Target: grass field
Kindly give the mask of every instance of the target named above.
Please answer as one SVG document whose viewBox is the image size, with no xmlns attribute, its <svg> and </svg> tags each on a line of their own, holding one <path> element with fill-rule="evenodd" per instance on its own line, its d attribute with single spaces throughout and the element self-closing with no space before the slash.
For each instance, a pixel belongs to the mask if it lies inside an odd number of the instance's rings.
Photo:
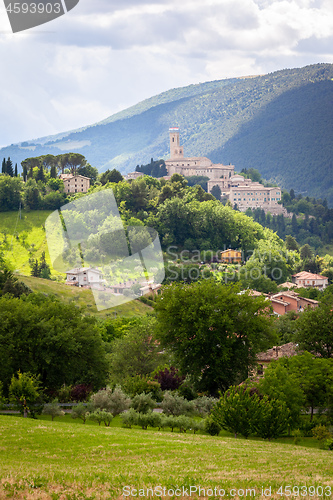
<svg viewBox="0 0 333 500">
<path fill-rule="evenodd" d="M 30 275 L 29 257 L 40 258 L 44 250 L 49 264 L 50 264 L 48 256 L 44 226 L 46 218 L 50 215 L 51 211 L 31 211 L 27 212 L 22 210 L 20 219 L 18 212 L 7 212 L 1 213 L 0 230 L 0 236 L 1 250 L 8 261 L 11 262 L 15 269 L 22 274 Z M 60 274 L 52 269 L 53 275 Z"/>
<path fill-rule="evenodd" d="M 12 264 L 19 278 L 27 284 L 33 291 L 56 295 L 63 300 L 76 303 L 76 304 L 85 308 L 87 313 L 92 314 L 102 318 L 111 317 L 117 315 L 130 317 L 143 315 L 150 311 L 150 307 L 137 300 L 126 303 L 110 309 L 98 312 L 96 308 L 94 299 L 91 291 L 66 286 L 62 283 L 54 281 L 30 277 L 30 271 L 29 258 L 40 259 L 43 251 L 45 251 L 47 263 L 51 264 L 49 258 L 44 228 L 46 218 L 50 215 L 51 211 L 22 211 L 20 219 L 18 212 L 6 212 L 1 214 L 0 229 L 0 250 L 4 253 L 4 257 Z M 50 266 L 52 276 L 63 280 L 66 276 L 60 274 Z"/>
<path fill-rule="evenodd" d="M 286 498 L 278 494 L 280 486 L 314 486 L 318 490 L 310 498 L 329 498 L 329 487 L 333 488 L 333 453 L 317 449 L 260 440 L 235 439 L 227 436 L 211 437 L 206 435 L 182 434 L 175 432 L 121 428 L 115 423 L 109 428 L 91 424 L 84 424 L 69 420 L 69 416 L 54 421 L 25 419 L 18 417 L 0 415 L 0 448 L 1 452 L 0 475 L 0 498 L 31 499 L 94 499 L 121 498 L 126 486 L 137 489 L 164 487 L 168 490 L 195 487 L 225 489 L 225 498 L 241 498 L 246 495 L 230 489 L 255 490 L 256 498 L 265 498 L 270 495 L 262 496 L 262 487 L 271 489 L 271 498 Z M 221 497 L 222 493 L 214 495 L 206 491 L 201 497 Z M 192 489 L 192 498 L 199 496 Z M 181 497 L 187 497 L 181 489 Z M 322 496 L 320 486 L 324 488 Z"/>
<path fill-rule="evenodd" d="M 57 297 L 66 302 L 72 302 L 79 306 L 84 308 L 86 314 L 91 314 L 101 318 L 112 318 L 116 316 L 122 316 L 126 317 L 141 316 L 146 314 L 153 309 L 138 300 L 134 300 L 110 309 L 101 311 L 97 311 L 93 295 L 91 290 L 73 287 L 53 281 L 29 276 L 18 276 L 18 278 L 31 288 L 35 292 L 46 293 Z"/>
</svg>

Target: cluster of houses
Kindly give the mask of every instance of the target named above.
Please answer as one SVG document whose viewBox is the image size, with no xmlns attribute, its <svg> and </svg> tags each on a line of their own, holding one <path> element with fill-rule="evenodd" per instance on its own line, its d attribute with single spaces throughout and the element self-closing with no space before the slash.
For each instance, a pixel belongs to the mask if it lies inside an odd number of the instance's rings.
<svg viewBox="0 0 333 500">
<path fill-rule="evenodd" d="M 129 280 L 115 284 L 110 284 L 103 278 L 103 274 L 98 268 L 88 267 L 83 267 L 81 268 L 74 268 L 66 272 L 66 285 L 75 286 L 83 288 L 92 288 L 101 291 L 107 291 L 116 295 L 124 295 L 124 292 L 131 290 L 138 285 L 140 285 L 136 294 L 140 296 L 148 294 L 156 295 L 162 286 L 153 282 L 141 281 L 136 279 L 132 280 Z"/>
</svg>

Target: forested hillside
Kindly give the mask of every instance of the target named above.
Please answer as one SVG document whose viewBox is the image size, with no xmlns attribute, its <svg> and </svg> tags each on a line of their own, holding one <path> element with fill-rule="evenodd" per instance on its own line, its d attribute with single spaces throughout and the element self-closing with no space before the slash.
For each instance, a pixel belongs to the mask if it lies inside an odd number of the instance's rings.
<svg viewBox="0 0 333 500">
<path fill-rule="evenodd" d="M 169 154 L 168 127 L 178 125 L 181 129 L 181 139 L 186 155 L 205 155 L 215 162 L 233 163 L 238 171 L 251 167 L 257 168 L 267 180 L 275 180 L 283 187 L 309 196 L 326 197 L 330 206 L 333 202 L 332 174 L 333 124 L 332 102 L 333 94 L 333 64 L 318 64 L 299 69 L 285 70 L 257 77 L 216 81 L 171 90 L 142 102 L 97 124 L 74 131 L 6 147 L 0 151 L 3 157 L 10 157 L 18 164 L 28 156 L 37 156 L 48 153 L 57 155 L 63 152 L 74 151 L 84 154 L 91 165 L 102 171 L 114 167 L 123 172 L 133 171 L 137 164 L 145 164 L 151 159 L 167 158 Z"/>
</svg>

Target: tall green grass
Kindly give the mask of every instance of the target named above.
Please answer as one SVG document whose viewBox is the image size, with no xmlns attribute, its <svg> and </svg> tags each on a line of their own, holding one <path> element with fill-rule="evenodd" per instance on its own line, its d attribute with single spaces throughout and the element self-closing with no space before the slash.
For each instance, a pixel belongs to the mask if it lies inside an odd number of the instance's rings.
<svg viewBox="0 0 333 500">
<path fill-rule="evenodd" d="M 261 488 L 272 488 L 272 497 L 281 498 L 276 492 L 280 486 L 333 486 L 333 452 L 259 440 L 235 439 L 231 437 L 211 437 L 206 435 L 182 434 L 175 432 L 107 427 L 58 421 L 34 420 L 0 415 L 0 446 L 1 452 L 0 475 L 0 499 L 9 494 L 11 498 L 103 498 L 120 497 L 126 485 L 136 489 L 161 486 L 170 489 L 180 487 L 200 486 L 204 488 L 222 488 L 227 492 L 233 488 L 240 489 L 255 488 L 256 497 L 260 497 Z"/>
</svg>

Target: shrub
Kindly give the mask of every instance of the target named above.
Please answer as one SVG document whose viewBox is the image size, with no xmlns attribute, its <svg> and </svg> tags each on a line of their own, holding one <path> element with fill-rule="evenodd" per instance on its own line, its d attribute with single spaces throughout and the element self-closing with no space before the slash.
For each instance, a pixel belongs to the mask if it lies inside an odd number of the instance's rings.
<svg viewBox="0 0 333 500">
<path fill-rule="evenodd" d="M 34 415 L 34 406 L 38 401 L 40 397 L 40 383 L 39 378 L 34 376 L 29 373 L 21 373 L 20 370 L 17 374 L 17 378 L 13 375 L 10 385 L 9 390 L 9 400 L 17 406 L 25 418 L 28 415 L 29 411 L 33 417 Z"/>
<path fill-rule="evenodd" d="M 202 417 L 206 417 L 211 411 L 213 407 L 218 401 L 218 399 L 212 397 L 202 396 L 194 400 L 193 405 L 194 403 L 194 408 L 197 414 Z"/>
<path fill-rule="evenodd" d="M 146 393 L 151 393 L 153 398 L 157 401 L 161 401 L 162 392 L 161 391 L 161 387 L 159 383 L 155 380 L 151 380 L 148 376 L 137 375 L 135 376 L 126 378 L 122 385 L 123 390 L 132 397 L 133 397 L 139 394 Z"/>
<path fill-rule="evenodd" d="M 85 423 L 90 413 L 91 407 L 90 405 L 86 405 L 82 403 L 79 403 L 77 406 L 72 409 L 71 418 L 76 419 L 81 419 L 85 425 Z"/>
<path fill-rule="evenodd" d="M 143 393 L 137 395 L 133 398 L 131 406 L 138 412 L 144 413 L 148 413 L 148 411 L 153 409 L 155 406 L 155 402 L 152 398 L 152 394 L 150 393 Z"/>
<path fill-rule="evenodd" d="M 205 421 L 200 421 L 193 419 L 192 418 L 191 429 L 192 429 L 194 434 L 198 431 L 203 431 L 205 428 Z"/>
<path fill-rule="evenodd" d="M 295 429 L 292 434 L 293 438 L 293 441 L 295 445 L 298 445 L 300 443 L 301 439 L 303 436 L 303 432 L 299 429 Z"/>
<path fill-rule="evenodd" d="M 258 403 L 256 414 L 256 418 L 253 424 L 253 428 L 255 428 L 258 435 L 259 436 L 265 439 L 277 438 L 287 429 L 290 415 L 290 412 L 285 403 L 275 399 L 270 399 L 265 395 L 261 400 L 257 398 L 254 402 Z"/>
<path fill-rule="evenodd" d="M 103 421 L 103 411 L 99 410 L 95 410 L 94 412 L 88 414 L 87 419 L 97 422 L 99 426 Z"/>
<path fill-rule="evenodd" d="M 121 416 L 122 423 L 124 427 L 131 428 L 133 424 L 134 425 L 137 425 L 138 418 L 137 417 L 138 414 L 137 413 L 133 408 L 130 408 L 129 410 L 122 413 Z"/>
<path fill-rule="evenodd" d="M 222 428 L 234 433 L 236 438 L 239 433 L 246 437 L 248 437 L 253 431 L 253 422 L 256 421 L 256 415 L 258 408 L 259 397 L 256 393 L 251 396 L 250 389 L 242 387 L 232 386 L 225 393 L 214 407 L 212 411 L 212 419 Z"/>
<path fill-rule="evenodd" d="M 184 415 L 180 415 L 176 417 L 175 418 L 176 426 L 178 427 L 180 432 L 185 432 L 185 434 L 187 430 L 191 428 L 192 424 L 192 419 Z"/>
<path fill-rule="evenodd" d="M 323 447 L 325 449 L 333 450 L 333 438 L 330 438 L 325 441 L 324 440 Z"/>
<path fill-rule="evenodd" d="M 332 436 L 329 430 L 326 426 L 322 425 L 318 425 L 312 429 L 312 434 L 314 438 L 318 440 L 322 443 L 328 439 L 332 438 Z"/>
<path fill-rule="evenodd" d="M 163 400 L 161 405 L 163 412 L 167 415 L 179 416 L 180 415 L 188 414 L 194 411 L 194 406 L 192 402 L 186 400 L 180 396 L 171 394 L 170 392 L 165 392 Z"/>
<path fill-rule="evenodd" d="M 58 399 L 61 403 L 67 403 L 71 401 L 71 395 L 72 389 L 73 389 L 71 385 L 68 385 L 68 386 L 65 384 L 57 391 Z"/>
<path fill-rule="evenodd" d="M 131 403 L 131 399 L 123 392 L 120 386 L 116 386 L 113 390 L 109 387 L 98 392 L 91 397 L 91 401 L 95 409 L 104 410 L 111 413 L 114 417 L 129 409 Z"/>
<path fill-rule="evenodd" d="M 209 416 L 205 419 L 204 424 L 204 428 L 205 432 L 212 436 L 217 436 L 220 432 L 221 428 L 219 424 L 210 416 Z"/>
<path fill-rule="evenodd" d="M 74 386 L 71 391 L 71 400 L 74 401 L 79 402 L 83 402 L 87 401 L 89 397 L 92 392 L 92 388 L 91 385 L 84 384 L 80 384 L 75 386 Z"/>
<path fill-rule="evenodd" d="M 159 383 L 162 391 L 169 390 L 174 390 L 178 389 L 183 382 L 186 377 L 178 375 L 178 370 L 174 367 L 167 368 L 167 367 L 162 370 L 160 370 L 156 373 L 155 373 L 154 377 Z"/>
<path fill-rule="evenodd" d="M 51 417 L 52 422 L 53 421 L 55 417 L 62 416 L 66 415 L 65 414 L 65 413 L 60 407 L 58 399 L 54 399 L 51 403 L 48 403 L 44 405 L 42 412 L 43 414 L 52 416 Z"/>
<path fill-rule="evenodd" d="M 322 417 L 315 415 L 311 421 L 308 417 L 304 418 L 301 418 L 300 421 L 299 429 L 302 431 L 304 436 L 307 437 L 312 437 L 313 435 L 312 430 L 319 425 L 325 425 L 326 419 Z"/>
</svg>

